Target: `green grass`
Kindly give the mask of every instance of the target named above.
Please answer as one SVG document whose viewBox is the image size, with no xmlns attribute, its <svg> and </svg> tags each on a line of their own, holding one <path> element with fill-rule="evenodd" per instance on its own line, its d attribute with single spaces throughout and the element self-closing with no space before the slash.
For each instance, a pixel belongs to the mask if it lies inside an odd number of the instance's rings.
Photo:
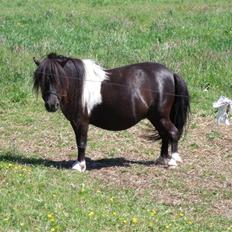
<svg viewBox="0 0 232 232">
<path fill-rule="evenodd" d="M 1 185 L 5 188 L 1 188 L 0 218 L 1 216 L 0 227 L 6 231 L 108 231 L 213 231 L 219 231 L 229 227 L 229 223 L 222 218 L 218 217 L 212 218 L 205 218 L 203 224 L 198 224 L 194 221 L 193 214 L 180 207 L 172 207 L 165 205 L 158 204 L 152 200 L 148 193 L 142 196 L 136 196 L 133 191 L 127 188 L 118 189 L 117 187 L 107 188 L 96 180 L 89 178 L 88 174 L 82 174 L 63 169 L 57 169 L 53 167 L 54 163 L 47 163 L 37 158 L 30 158 L 30 165 L 24 165 L 26 158 L 20 154 L 10 153 L 1 153 L 0 174 L 1 172 Z M 208 198 L 211 193 L 203 192 Z M 199 209 L 195 209 L 199 214 Z"/>
<path fill-rule="evenodd" d="M 62 160 L 62 155 L 74 159 L 75 153 L 73 133 L 68 123 L 61 114 L 48 115 L 44 112 L 42 100 L 35 97 L 32 91 L 32 78 L 35 66 L 32 60 L 33 55 L 39 59 L 51 52 L 82 58 L 92 58 L 107 68 L 144 61 L 154 61 L 165 64 L 185 78 L 190 91 L 192 112 L 203 116 L 213 117 L 212 103 L 222 94 L 232 99 L 232 23 L 232 3 L 228 0 L 199 0 L 195 1 L 183 0 L 172 1 L 156 0 L 126 0 L 50 1 L 15 0 L 11 1 L 0 0 L 0 138 L 0 231 L 232 231 L 231 219 L 220 214 L 211 213 L 211 202 L 231 200 L 230 187 L 222 193 L 220 188 L 212 191 L 205 186 L 198 187 L 195 192 L 186 184 L 188 173 L 196 167 L 187 164 L 181 171 L 183 176 L 177 172 L 171 173 L 165 170 L 157 170 L 153 174 L 154 180 L 149 188 L 141 193 L 130 186 L 119 186 L 113 182 L 107 183 L 98 177 L 108 173 L 91 171 L 84 174 L 73 172 L 68 169 L 56 169 L 54 159 Z M 91 135 L 89 141 L 89 152 L 99 154 L 105 153 L 111 160 L 123 152 L 138 156 L 142 146 L 145 156 L 152 158 L 155 152 L 138 141 L 126 131 L 117 136 L 107 137 L 104 131 L 99 130 Z M 169 191 L 178 191 L 182 198 L 181 205 L 166 204 L 153 194 L 153 189 L 161 191 L 164 196 Z M 198 177 L 206 180 L 212 176 L 219 183 L 227 178 L 223 174 L 219 175 L 214 171 L 207 170 Z M 212 143 L 224 137 L 213 128 L 201 137 Z M 149 175 L 150 170 L 136 164 L 131 172 L 137 178 Z M 191 141 L 186 146 L 193 153 L 200 149 L 199 141 Z M 190 193 L 198 195 L 201 202 L 195 203 L 188 199 Z M 119 169 L 119 176 L 114 173 L 117 180 L 130 170 Z M 196 124 L 192 124 L 191 130 L 201 129 Z M 226 152 L 227 164 L 231 158 L 231 153 Z M 162 182 L 157 181 L 157 175 L 163 176 Z"/>
<path fill-rule="evenodd" d="M 227 1 L 200 1 L 196 4 L 189 1 L 177 1 L 173 3 L 168 3 L 161 1 L 116 1 L 112 3 L 108 1 L 77 1 L 55 1 L 13 1 L 9 2 L 1 1 L 0 48 L 1 73 L 4 86 L 7 80 L 14 85 L 6 89 L 2 95 L 14 102 L 18 102 L 28 97 L 28 82 L 34 69 L 32 62 L 32 56 L 41 57 L 52 51 L 63 54 L 78 57 L 95 59 L 107 68 L 141 61 L 150 60 L 164 63 L 169 67 L 178 72 L 186 79 L 192 96 L 192 108 L 197 110 L 202 109 L 209 111 L 212 101 L 222 94 L 231 97 L 231 40 L 232 33 L 231 22 L 231 3 Z M 22 82 L 25 88 L 18 87 Z M 4 93 L 10 91 L 10 96 Z M 209 90 L 201 94 L 205 89 Z"/>
</svg>

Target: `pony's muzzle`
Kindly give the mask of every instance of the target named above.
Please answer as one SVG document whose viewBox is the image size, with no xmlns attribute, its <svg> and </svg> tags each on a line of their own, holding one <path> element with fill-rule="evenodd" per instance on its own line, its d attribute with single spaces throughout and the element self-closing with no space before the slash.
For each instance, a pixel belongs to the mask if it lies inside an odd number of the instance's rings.
<svg viewBox="0 0 232 232">
<path fill-rule="evenodd" d="M 54 103 L 45 102 L 45 107 L 48 112 L 55 112 L 59 109 L 59 105 L 60 105 L 58 101 Z"/>
</svg>

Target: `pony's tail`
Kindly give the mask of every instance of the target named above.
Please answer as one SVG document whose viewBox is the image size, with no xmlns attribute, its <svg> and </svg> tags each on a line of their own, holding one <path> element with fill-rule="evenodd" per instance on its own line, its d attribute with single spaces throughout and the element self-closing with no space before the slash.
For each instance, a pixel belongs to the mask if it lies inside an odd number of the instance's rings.
<svg viewBox="0 0 232 232">
<path fill-rule="evenodd" d="M 189 94 L 185 81 L 176 74 L 174 73 L 175 93 L 175 98 L 174 103 L 172 107 L 171 114 L 171 120 L 179 131 L 179 136 L 181 137 L 182 134 L 186 124 L 188 120 L 188 118 L 190 111 L 190 99 Z"/>
</svg>

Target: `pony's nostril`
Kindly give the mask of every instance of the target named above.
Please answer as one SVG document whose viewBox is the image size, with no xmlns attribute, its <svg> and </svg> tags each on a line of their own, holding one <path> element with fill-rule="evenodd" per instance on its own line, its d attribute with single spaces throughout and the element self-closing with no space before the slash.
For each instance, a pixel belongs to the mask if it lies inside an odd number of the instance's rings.
<svg viewBox="0 0 232 232">
<path fill-rule="evenodd" d="M 57 102 L 55 106 L 56 106 L 57 109 L 59 106 L 59 102 Z"/>
</svg>

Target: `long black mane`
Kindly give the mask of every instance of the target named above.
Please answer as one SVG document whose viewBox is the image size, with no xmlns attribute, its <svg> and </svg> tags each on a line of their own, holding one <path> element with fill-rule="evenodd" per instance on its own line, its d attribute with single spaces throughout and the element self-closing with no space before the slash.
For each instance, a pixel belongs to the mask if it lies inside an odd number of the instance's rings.
<svg viewBox="0 0 232 232">
<path fill-rule="evenodd" d="M 33 83 L 33 87 L 34 91 L 38 94 L 40 88 L 42 93 L 45 88 L 46 88 L 47 83 L 50 83 L 55 85 L 58 89 L 63 89 L 61 90 L 67 89 L 68 85 L 69 87 L 69 81 L 70 83 L 74 79 L 82 80 L 84 75 L 84 68 L 82 63 L 81 60 L 55 54 L 57 53 L 52 53 L 48 54 L 40 63 L 39 61 L 38 67 L 35 71 L 34 74 Z M 66 63 L 70 67 L 66 68 L 65 67 Z"/>
</svg>

